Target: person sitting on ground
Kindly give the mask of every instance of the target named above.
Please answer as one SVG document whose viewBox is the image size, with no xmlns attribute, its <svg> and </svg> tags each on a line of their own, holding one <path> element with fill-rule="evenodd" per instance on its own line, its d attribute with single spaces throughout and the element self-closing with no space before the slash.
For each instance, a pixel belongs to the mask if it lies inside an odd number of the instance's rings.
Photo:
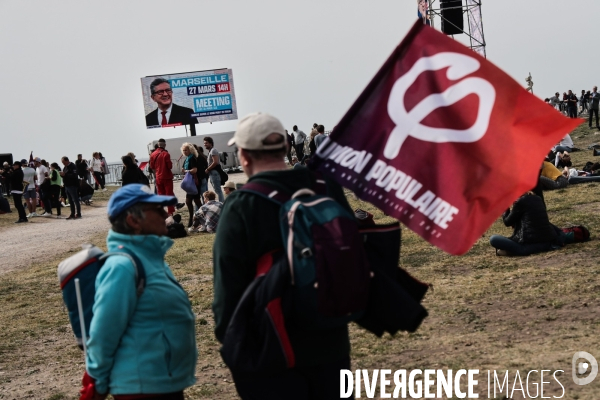
<svg viewBox="0 0 600 400">
<path fill-rule="evenodd" d="M 111 226 L 106 240 L 108 251 L 134 253 L 137 257 L 145 274 L 145 283 L 142 295 L 137 295 L 136 273 L 130 257 L 115 255 L 108 258 L 98 273 L 95 284 L 94 313 L 87 343 L 86 375 L 84 382 L 92 381 L 93 385 L 87 395 L 96 400 L 104 400 L 110 392 L 115 400 L 126 399 L 157 399 L 184 400 L 183 390 L 194 384 L 197 353 L 195 330 L 195 316 L 186 292 L 180 285 L 165 261 L 165 255 L 174 243 L 168 236 L 165 221 L 168 215 L 163 207 L 177 203 L 176 197 L 155 195 L 149 187 L 141 184 L 132 184 L 121 188 L 114 193 L 108 203 L 108 216 Z"/>
<path fill-rule="evenodd" d="M 506 226 L 513 227 L 513 234 L 510 238 L 499 235 L 492 235 L 490 239 L 490 243 L 496 250 L 496 254 L 500 256 L 523 256 L 552 250 L 561 247 L 564 243 L 564 239 L 557 229 L 550 223 L 546 209 L 542 199 L 531 191 L 526 193 L 514 202 L 512 209 L 507 209 L 502 216 L 503 221 Z"/>
<path fill-rule="evenodd" d="M 94 189 L 88 182 L 84 180 L 80 180 L 79 189 L 79 198 L 80 202 L 85 204 L 89 206 L 91 205 L 91 200 L 94 193 Z"/>
<path fill-rule="evenodd" d="M 222 187 L 225 195 L 227 196 L 236 190 L 236 186 L 234 182 L 232 181 L 227 181 Z"/>
<path fill-rule="evenodd" d="M 149 181 L 145 174 L 140 170 L 138 166 L 134 161 L 130 154 L 121 157 L 123 163 L 122 180 L 122 186 L 137 183 L 147 185 L 149 186 Z"/>
<path fill-rule="evenodd" d="M 572 152 L 576 150 L 570 134 L 566 134 L 561 140 L 553 149 L 553 151 L 557 153 L 560 152 Z"/>
<path fill-rule="evenodd" d="M 547 161 L 544 161 L 542 167 L 540 179 L 541 183 L 545 190 L 553 190 L 557 189 L 564 188 L 569 184 L 568 178 L 565 173 L 557 169 L 554 165 Z"/>
<path fill-rule="evenodd" d="M 558 152 L 556 155 L 555 160 L 555 166 L 559 169 L 569 168 L 572 167 L 572 163 L 570 154 L 566 151 L 562 152 Z"/>
<path fill-rule="evenodd" d="M 216 200 L 216 193 L 212 191 L 208 191 L 203 194 L 204 199 L 204 203 L 194 215 L 193 220 L 193 226 L 188 229 L 189 232 L 205 232 L 214 233 L 217 228 L 220 214 L 224 204 Z"/>
</svg>

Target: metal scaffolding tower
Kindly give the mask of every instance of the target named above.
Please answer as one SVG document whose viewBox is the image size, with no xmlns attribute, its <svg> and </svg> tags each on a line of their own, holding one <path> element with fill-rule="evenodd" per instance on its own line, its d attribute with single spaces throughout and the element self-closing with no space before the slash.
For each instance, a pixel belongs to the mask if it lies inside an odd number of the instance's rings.
<svg viewBox="0 0 600 400">
<path fill-rule="evenodd" d="M 443 16 L 441 4 L 442 0 L 429 0 L 428 15 L 432 27 L 435 27 L 436 16 L 440 18 L 440 25 L 439 29 L 441 29 L 441 22 L 459 29 L 469 37 L 470 45 L 469 47 L 484 57 L 486 57 L 486 46 L 483 28 L 481 9 L 482 0 L 460 0 L 460 6 L 447 7 L 443 10 L 452 10 L 461 9 L 464 23 L 468 29 L 461 28 Z"/>
</svg>

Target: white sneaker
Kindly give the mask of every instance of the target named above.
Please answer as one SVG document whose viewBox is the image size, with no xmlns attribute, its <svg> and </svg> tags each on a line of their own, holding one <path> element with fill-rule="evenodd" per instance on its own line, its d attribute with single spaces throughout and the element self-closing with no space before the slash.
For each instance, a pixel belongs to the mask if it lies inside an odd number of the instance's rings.
<svg viewBox="0 0 600 400">
<path fill-rule="evenodd" d="M 63 202 L 61 202 L 61 206 L 63 207 L 67 207 L 68 205 Z"/>
<path fill-rule="evenodd" d="M 108 190 L 105 188 L 101 190 L 104 192 L 105 192 Z"/>
<path fill-rule="evenodd" d="M 195 233 L 197 233 L 200 231 L 197 228 L 191 227 L 189 229 L 188 227 L 188 232 L 193 233 L 191 232 Z"/>
<path fill-rule="evenodd" d="M 51 214 L 47 212 L 45 212 L 45 213 L 40 216 L 43 217 L 52 217 L 52 214 Z"/>
<path fill-rule="evenodd" d="M 31 218 L 33 216 L 32 213 L 30 213 L 25 217 L 27 218 Z"/>
<path fill-rule="evenodd" d="M 39 215 L 35 212 L 34 212 L 30 214 L 30 217 L 39 217 Z"/>
</svg>

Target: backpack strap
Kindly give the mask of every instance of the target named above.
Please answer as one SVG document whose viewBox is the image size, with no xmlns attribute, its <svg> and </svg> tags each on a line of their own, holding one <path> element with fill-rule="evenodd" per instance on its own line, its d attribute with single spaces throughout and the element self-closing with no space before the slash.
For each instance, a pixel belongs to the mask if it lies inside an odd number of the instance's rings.
<svg viewBox="0 0 600 400">
<path fill-rule="evenodd" d="M 240 191 L 252 193 L 256 194 L 279 205 L 283 204 L 292 198 L 292 195 L 278 189 L 268 182 L 261 180 L 257 180 L 255 181 L 246 183 L 238 190 Z M 315 193 L 321 195 L 327 195 L 327 187 L 326 182 L 319 173 L 314 173 L 314 181 L 312 186 L 310 189 Z"/>
<path fill-rule="evenodd" d="M 243 185 L 240 191 L 257 194 L 258 195 L 279 205 L 283 204 L 292 197 L 288 194 L 276 189 L 272 186 L 261 181 L 257 181 L 255 182 L 250 182 Z"/>
<path fill-rule="evenodd" d="M 145 271 L 143 265 L 138 257 L 132 252 L 124 247 L 120 247 L 120 251 L 116 252 L 108 252 L 103 255 L 98 259 L 104 263 L 109 256 L 119 255 L 127 257 L 132 263 L 134 268 L 136 285 L 136 294 L 138 298 L 143 294 L 146 282 L 146 278 Z"/>
</svg>

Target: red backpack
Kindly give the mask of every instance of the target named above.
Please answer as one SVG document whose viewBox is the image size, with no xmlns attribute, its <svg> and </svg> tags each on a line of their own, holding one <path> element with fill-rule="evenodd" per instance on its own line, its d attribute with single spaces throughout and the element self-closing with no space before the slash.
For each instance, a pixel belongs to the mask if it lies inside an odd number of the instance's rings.
<svg viewBox="0 0 600 400">
<path fill-rule="evenodd" d="M 579 226 L 574 226 L 562 228 L 560 229 L 565 233 L 566 237 L 565 243 L 569 244 L 570 243 L 576 243 L 585 242 L 590 240 L 590 232 L 586 227 L 582 225 L 577 225 Z"/>
</svg>

